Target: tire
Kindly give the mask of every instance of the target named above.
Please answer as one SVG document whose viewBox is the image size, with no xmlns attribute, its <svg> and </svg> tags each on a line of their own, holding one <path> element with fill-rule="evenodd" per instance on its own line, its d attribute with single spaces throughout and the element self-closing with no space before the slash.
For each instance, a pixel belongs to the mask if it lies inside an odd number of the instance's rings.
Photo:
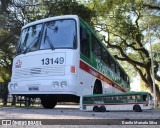
<svg viewBox="0 0 160 128">
<path fill-rule="evenodd" d="M 41 98 L 41 103 L 44 108 L 48 109 L 52 109 L 57 105 L 57 101 L 49 99 L 43 98 Z"/>
<path fill-rule="evenodd" d="M 106 107 L 104 106 L 100 106 L 99 108 L 99 112 L 106 112 Z"/>
<path fill-rule="evenodd" d="M 136 112 L 142 112 L 142 110 L 140 106 L 138 105 L 134 105 L 133 110 Z"/>
<path fill-rule="evenodd" d="M 99 107 L 98 106 L 94 106 L 93 109 L 94 112 L 99 112 Z"/>
<path fill-rule="evenodd" d="M 93 108 L 94 113 L 95 112 L 106 112 L 106 110 L 105 106 L 99 106 L 101 107 L 95 106 Z"/>
</svg>

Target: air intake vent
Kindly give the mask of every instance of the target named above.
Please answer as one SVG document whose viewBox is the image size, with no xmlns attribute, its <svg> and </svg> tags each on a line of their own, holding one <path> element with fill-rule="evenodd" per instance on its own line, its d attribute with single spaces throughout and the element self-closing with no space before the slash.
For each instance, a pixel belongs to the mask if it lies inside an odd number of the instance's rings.
<svg viewBox="0 0 160 128">
<path fill-rule="evenodd" d="M 58 66 L 60 67 L 47 67 L 33 68 L 34 67 L 30 68 L 26 68 L 16 69 L 15 70 L 12 75 L 13 77 L 13 78 L 17 79 L 18 78 L 35 77 L 50 76 L 60 76 L 65 75 L 65 67 Z"/>
<path fill-rule="evenodd" d="M 35 68 L 31 69 L 31 72 L 29 73 L 34 74 L 41 74 L 41 68 Z"/>
</svg>

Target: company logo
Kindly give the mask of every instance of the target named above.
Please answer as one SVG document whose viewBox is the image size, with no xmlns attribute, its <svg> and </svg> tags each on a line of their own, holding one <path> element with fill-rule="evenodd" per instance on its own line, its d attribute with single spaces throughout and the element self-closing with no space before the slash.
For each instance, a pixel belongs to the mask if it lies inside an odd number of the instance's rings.
<svg viewBox="0 0 160 128">
<path fill-rule="evenodd" d="M 2 120 L 2 125 L 11 125 L 11 120 Z"/>
<path fill-rule="evenodd" d="M 38 120 L 22 120 L 18 119 L 14 120 L 10 119 L 12 120 L 0 120 L 2 121 L 0 125 L 9 126 L 14 125 L 18 125 L 16 126 L 21 125 L 22 126 L 27 125 L 31 125 L 29 126 L 34 125 L 34 126 L 37 125 L 42 125 L 42 121 Z"/>
<path fill-rule="evenodd" d="M 21 68 L 22 62 L 23 61 L 17 60 L 16 65 L 15 63 L 15 68 Z"/>
</svg>

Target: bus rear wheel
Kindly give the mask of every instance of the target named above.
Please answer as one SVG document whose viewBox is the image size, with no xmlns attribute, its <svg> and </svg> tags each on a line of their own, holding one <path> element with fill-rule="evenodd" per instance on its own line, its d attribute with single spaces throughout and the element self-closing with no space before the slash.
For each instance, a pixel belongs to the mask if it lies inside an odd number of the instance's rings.
<svg viewBox="0 0 160 128">
<path fill-rule="evenodd" d="M 52 109 L 57 105 L 57 101 L 50 99 L 45 98 L 41 98 L 41 103 L 44 108 L 48 109 Z"/>
<path fill-rule="evenodd" d="M 133 110 L 136 112 L 142 112 L 142 110 L 140 106 L 138 105 L 134 105 Z"/>
<path fill-rule="evenodd" d="M 105 106 L 99 106 L 101 107 L 95 106 L 93 108 L 94 113 L 95 112 L 106 112 L 106 110 Z"/>
<path fill-rule="evenodd" d="M 93 109 L 94 112 L 99 112 L 99 107 L 98 106 L 94 106 Z"/>
</svg>

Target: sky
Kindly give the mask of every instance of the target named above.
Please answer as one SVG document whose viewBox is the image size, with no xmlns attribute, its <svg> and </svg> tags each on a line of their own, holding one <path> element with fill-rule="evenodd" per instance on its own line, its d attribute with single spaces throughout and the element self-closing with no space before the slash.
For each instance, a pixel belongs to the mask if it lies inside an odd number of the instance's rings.
<svg viewBox="0 0 160 128">
<path fill-rule="evenodd" d="M 140 81 L 140 77 L 138 76 L 137 76 L 134 78 L 133 79 L 130 85 L 131 86 L 131 90 L 129 91 L 137 91 L 135 92 L 140 91 L 141 91 Z"/>
</svg>

